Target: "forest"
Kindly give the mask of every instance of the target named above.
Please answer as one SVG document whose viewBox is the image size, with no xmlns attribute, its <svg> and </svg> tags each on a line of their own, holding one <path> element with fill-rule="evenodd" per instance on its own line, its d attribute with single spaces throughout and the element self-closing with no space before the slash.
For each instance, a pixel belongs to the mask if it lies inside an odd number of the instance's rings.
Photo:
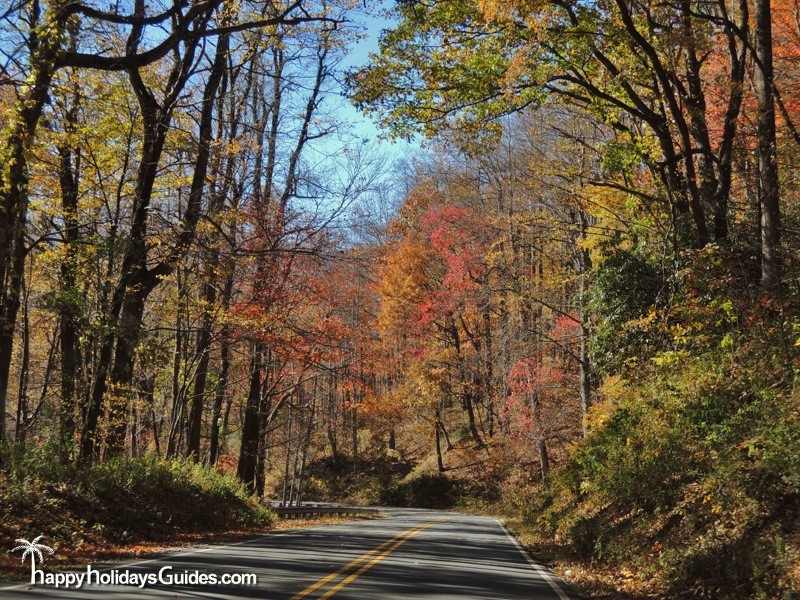
<svg viewBox="0 0 800 600">
<path fill-rule="evenodd" d="M 447 508 L 504 516 L 526 546 L 591 598 L 800 599 L 800 3 L 796 0 L 401 0 L 372 3 L 346 0 L 1 0 L 0 5 L 0 545 L 10 546 L 22 527 L 45 533 L 56 547 L 98 548 L 189 533 L 267 527 L 275 520 L 267 501 L 290 507 L 311 500 L 356 504 Z M 366 139 L 350 120 L 354 113 L 377 124 L 379 135 Z"/>
</svg>

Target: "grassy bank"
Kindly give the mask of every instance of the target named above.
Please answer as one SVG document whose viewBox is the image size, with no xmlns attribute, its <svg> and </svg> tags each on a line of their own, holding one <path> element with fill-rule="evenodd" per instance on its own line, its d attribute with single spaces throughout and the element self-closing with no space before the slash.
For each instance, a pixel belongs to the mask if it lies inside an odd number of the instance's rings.
<svg viewBox="0 0 800 600">
<path fill-rule="evenodd" d="M 0 476 L 0 547 L 12 548 L 14 538 L 31 538 L 44 534 L 44 543 L 56 549 L 56 561 L 82 553 L 102 554 L 103 549 L 122 544 L 171 540 L 183 535 L 270 527 L 275 516 L 249 496 L 234 477 L 187 461 L 161 459 L 151 456 L 133 459 L 121 459 L 85 467 L 61 464 L 46 448 L 30 449 L 24 454 L 6 451 Z M 18 558 L 3 554 L 4 567 L 12 568 L 19 562 Z"/>
</svg>

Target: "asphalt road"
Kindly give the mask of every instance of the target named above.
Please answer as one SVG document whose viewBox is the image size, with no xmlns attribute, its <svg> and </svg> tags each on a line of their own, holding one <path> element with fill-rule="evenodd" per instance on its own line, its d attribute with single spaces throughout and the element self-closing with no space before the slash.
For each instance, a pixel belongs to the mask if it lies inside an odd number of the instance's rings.
<svg viewBox="0 0 800 600">
<path fill-rule="evenodd" d="M 165 566 L 171 574 L 195 570 L 220 576 L 224 573 L 253 573 L 257 575 L 257 585 L 157 585 L 141 589 L 129 586 L 85 586 L 78 590 L 26 585 L 0 589 L 0 599 L 96 599 L 125 600 L 143 598 L 306 600 L 455 600 L 567 600 L 571 598 L 554 576 L 532 562 L 498 522 L 491 518 L 416 509 L 386 509 L 386 518 L 315 527 L 266 535 L 237 544 L 206 546 L 142 562 L 113 565 L 114 569 L 143 574 L 156 573 Z"/>
</svg>

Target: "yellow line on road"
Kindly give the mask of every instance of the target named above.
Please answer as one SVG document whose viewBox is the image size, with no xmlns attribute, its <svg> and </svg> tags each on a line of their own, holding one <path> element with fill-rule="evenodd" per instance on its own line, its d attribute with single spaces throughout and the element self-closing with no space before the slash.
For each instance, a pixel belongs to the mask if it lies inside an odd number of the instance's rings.
<svg viewBox="0 0 800 600">
<path fill-rule="evenodd" d="M 407 530 L 388 540 L 371 550 L 347 563 L 344 567 L 321 578 L 293 596 L 290 600 L 301 600 L 333 580 L 349 571 L 374 556 L 379 554 L 386 549 L 391 548 L 386 555 L 392 551 L 401 544 L 409 537 L 414 535 L 424 528 L 432 525 L 432 523 L 422 528 L 418 527 Z M 325 598 L 330 597 L 326 595 Z"/>
<path fill-rule="evenodd" d="M 382 552 L 372 558 L 358 569 L 345 578 L 323 595 L 318 600 L 326 600 L 330 598 L 343 588 L 357 580 L 362 574 L 384 559 L 388 556 L 401 545 L 424 530 L 434 525 L 436 523 L 430 523 L 414 529 L 410 531 L 407 535 L 396 541 Z"/>
</svg>

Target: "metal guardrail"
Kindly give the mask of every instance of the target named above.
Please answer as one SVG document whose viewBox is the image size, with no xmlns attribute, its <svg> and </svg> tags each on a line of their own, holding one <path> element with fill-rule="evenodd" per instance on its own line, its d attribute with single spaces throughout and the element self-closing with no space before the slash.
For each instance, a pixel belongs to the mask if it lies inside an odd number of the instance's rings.
<svg viewBox="0 0 800 600">
<path fill-rule="evenodd" d="M 379 510 L 372 508 L 353 507 L 339 506 L 331 506 L 307 505 L 283 507 L 273 505 L 270 509 L 274 512 L 281 518 L 289 519 L 330 515 L 341 516 L 350 516 L 379 515 Z"/>
</svg>

